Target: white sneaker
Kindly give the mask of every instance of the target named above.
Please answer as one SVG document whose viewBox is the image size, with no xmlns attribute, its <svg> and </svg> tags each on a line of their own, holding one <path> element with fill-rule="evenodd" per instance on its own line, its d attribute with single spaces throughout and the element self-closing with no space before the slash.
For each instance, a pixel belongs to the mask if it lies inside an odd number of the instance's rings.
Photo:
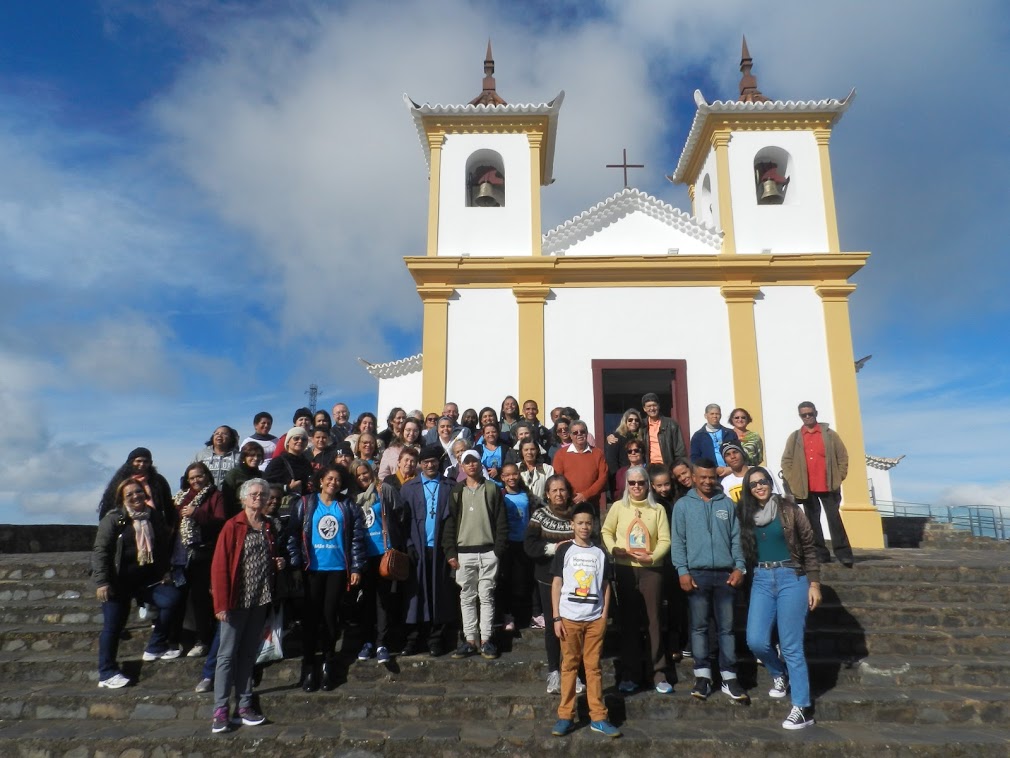
<svg viewBox="0 0 1010 758">
<path fill-rule="evenodd" d="M 206 656 L 208 650 L 207 646 L 201 643 L 197 643 L 186 653 L 187 657 L 197 658 Z"/>
<path fill-rule="evenodd" d="M 769 696 L 777 699 L 786 697 L 788 688 L 787 678 L 784 675 L 779 677 L 774 677 L 772 681 L 772 685 L 768 693 Z"/>
<path fill-rule="evenodd" d="M 98 684 L 98 688 L 107 688 L 116 689 L 124 687 L 130 684 L 130 680 L 121 673 L 117 673 L 104 680 L 100 680 Z"/>
<path fill-rule="evenodd" d="M 789 714 L 782 724 L 783 728 L 789 730 L 798 730 L 813 725 L 815 722 L 810 708 L 802 708 L 798 706 L 793 706 Z"/>
<path fill-rule="evenodd" d="M 586 686 L 582 679 L 577 677 L 575 689 L 576 694 L 584 694 L 586 690 Z"/>
<path fill-rule="evenodd" d="M 179 658 L 181 655 L 181 650 L 178 648 L 171 648 L 161 653 L 154 653 L 145 651 L 142 656 L 142 661 L 149 662 L 159 660 L 173 660 Z"/>
<path fill-rule="evenodd" d="M 547 680 L 547 694 L 560 694 L 561 689 L 560 678 L 560 671 L 553 671 L 549 672 Z"/>
</svg>

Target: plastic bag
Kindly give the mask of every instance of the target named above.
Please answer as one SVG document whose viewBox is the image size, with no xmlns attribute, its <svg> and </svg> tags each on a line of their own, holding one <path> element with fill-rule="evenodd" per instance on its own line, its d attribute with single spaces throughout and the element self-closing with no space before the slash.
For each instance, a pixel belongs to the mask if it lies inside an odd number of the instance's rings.
<svg viewBox="0 0 1010 758">
<path fill-rule="evenodd" d="M 283 623 L 283 609 L 279 608 L 270 612 L 267 617 L 263 632 L 263 640 L 256 661 L 259 664 L 283 659 L 282 643 Z"/>
</svg>

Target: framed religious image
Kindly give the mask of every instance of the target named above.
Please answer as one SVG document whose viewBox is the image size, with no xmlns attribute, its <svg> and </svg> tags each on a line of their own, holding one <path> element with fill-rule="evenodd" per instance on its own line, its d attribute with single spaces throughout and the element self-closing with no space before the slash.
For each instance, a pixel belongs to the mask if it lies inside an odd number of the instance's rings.
<svg viewBox="0 0 1010 758">
<path fill-rule="evenodd" d="M 626 535 L 627 552 L 633 557 L 637 555 L 642 555 L 647 556 L 651 554 L 652 550 L 650 534 L 644 522 L 637 516 L 629 525 Z"/>
</svg>

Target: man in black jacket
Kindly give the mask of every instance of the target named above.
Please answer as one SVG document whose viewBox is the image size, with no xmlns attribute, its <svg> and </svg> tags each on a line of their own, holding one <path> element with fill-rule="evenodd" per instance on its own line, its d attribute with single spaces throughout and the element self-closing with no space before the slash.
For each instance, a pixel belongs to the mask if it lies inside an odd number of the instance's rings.
<svg viewBox="0 0 1010 758">
<path fill-rule="evenodd" d="M 642 435 L 645 446 L 645 463 L 663 463 L 669 471 L 675 460 L 686 457 L 686 450 L 682 432 L 678 423 L 671 418 L 661 415 L 658 394 L 648 393 L 642 397 L 642 407 L 646 417 L 642 430 Z"/>
</svg>

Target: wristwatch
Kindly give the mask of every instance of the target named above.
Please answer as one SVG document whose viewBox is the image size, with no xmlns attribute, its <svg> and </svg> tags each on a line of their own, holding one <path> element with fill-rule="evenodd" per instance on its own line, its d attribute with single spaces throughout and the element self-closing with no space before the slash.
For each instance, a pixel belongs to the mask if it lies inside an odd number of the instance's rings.
<svg viewBox="0 0 1010 758">
<path fill-rule="evenodd" d="M 553 618 L 552 621 L 556 623 L 562 621 L 562 617 L 561 616 L 557 616 Z"/>
</svg>

